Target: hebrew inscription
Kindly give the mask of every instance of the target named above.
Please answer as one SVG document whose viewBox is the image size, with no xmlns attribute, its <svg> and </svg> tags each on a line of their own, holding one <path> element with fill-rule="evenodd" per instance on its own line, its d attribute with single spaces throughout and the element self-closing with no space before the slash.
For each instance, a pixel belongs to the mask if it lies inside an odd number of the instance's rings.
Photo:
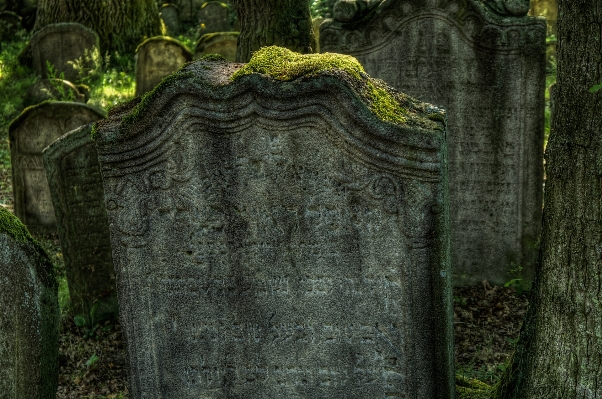
<svg viewBox="0 0 602 399">
<path fill-rule="evenodd" d="M 522 265 L 525 280 L 529 281 L 533 274 L 541 212 L 544 69 L 543 61 L 545 24 L 530 17 L 502 17 L 485 10 L 479 2 L 458 0 L 437 2 L 384 2 L 367 27 L 350 31 L 335 21 L 326 22 L 321 27 L 322 51 L 341 52 L 356 56 L 370 75 L 380 78 L 403 92 L 425 101 L 445 107 L 448 114 L 452 254 L 452 267 L 455 285 L 470 285 L 486 279 L 499 285 L 513 278 L 509 273 L 513 263 Z"/>
</svg>

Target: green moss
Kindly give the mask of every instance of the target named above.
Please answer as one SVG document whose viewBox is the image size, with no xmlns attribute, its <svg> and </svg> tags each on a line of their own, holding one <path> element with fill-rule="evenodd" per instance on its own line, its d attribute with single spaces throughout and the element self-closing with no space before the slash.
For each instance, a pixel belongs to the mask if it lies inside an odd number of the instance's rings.
<svg viewBox="0 0 602 399">
<path fill-rule="evenodd" d="M 0 206 L 0 233 L 9 235 L 11 237 L 16 241 L 21 243 L 32 242 L 36 242 L 30 234 L 25 225 L 14 215 L 8 210 Z"/>
<path fill-rule="evenodd" d="M 371 111 L 384 121 L 401 124 L 406 122 L 406 118 L 402 115 L 406 112 L 384 84 L 368 76 L 359 61 L 352 56 L 332 53 L 314 54 L 299 54 L 285 48 L 274 46 L 269 46 L 261 49 L 254 53 L 249 63 L 232 75 L 231 80 L 235 81 L 247 75 L 257 73 L 267 75 L 278 81 L 291 81 L 306 76 L 310 76 L 329 71 L 342 70 L 356 80 L 365 84 L 367 91 Z"/>
<path fill-rule="evenodd" d="M 456 383 L 457 399 L 490 399 L 492 394 L 492 387 L 481 381 L 474 379 L 470 379 L 463 376 L 456 374 Z"/>
<path fill-rule="evenodd" d="M 206 54 L 199 59 L 202 61 L 214 62 L 219 61 L 227 61 L 226 58 L 219 54 Z"/>
</svg>

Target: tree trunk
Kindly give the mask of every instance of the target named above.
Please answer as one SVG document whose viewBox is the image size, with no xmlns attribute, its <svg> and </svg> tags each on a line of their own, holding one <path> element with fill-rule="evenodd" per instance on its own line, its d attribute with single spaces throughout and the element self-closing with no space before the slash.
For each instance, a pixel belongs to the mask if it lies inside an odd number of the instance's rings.
<svg viewBox="0 0 602 399">
<path fill-rule="evenodd" d="M 156 0 L 39 0 L 35 27 L 34 32 L 47 25 L 60 22 L 78 22 L 97 32 L 99 36 L 101 49 L 103 53 L 107 51 L 129 52 L 133 53 L 138 45 L 146 38 L 161 34 L 159 15 Z"/>
<path fill-rule="evenodd" d="M 315 48 L 315 41 L 312 28 L 312 21 L 310 13 L 310 0 L 234 0 L 233 2 L 236 8 L 241 30 L 238 42 L 236 61 L 241 62 L 249 62 L 253 52 L 265 46 L 276 45 L 301 53 L 312 53 Z"/>
<path fill-rule="evenodd" d="M 588 89 L 602 80 L 602 44 L 601 40 L 602 12 L 602 0 L 559 0 L 558 41 L 558 70 L 551 133 L 546 152 L 546 181 L 542 244 L 529 308 L 512 361 L 502 378 L 494 397 L 501 399 L 585 399 L 602 398 L 602 109 L 602 91 L 593 94 Z"/>
</svg>

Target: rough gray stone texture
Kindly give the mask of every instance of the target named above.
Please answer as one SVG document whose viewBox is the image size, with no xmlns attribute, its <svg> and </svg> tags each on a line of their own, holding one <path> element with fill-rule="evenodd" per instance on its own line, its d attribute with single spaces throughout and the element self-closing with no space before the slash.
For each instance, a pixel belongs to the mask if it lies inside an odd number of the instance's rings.
<svg viewBox="0 0 602 399">
<path fill-rule="evenodd" d="M 0 208 L 0 397 L 8 399 L 55 399 L 58 382 L 59 308 L 57 297 L 58 286 L 55 279 L 53 266 L 39 244 L 33 240 L 25 228 L 14 215 L 4 208 Z"/>
<path fill-rule="evenodd" d="M 47 100 L 67 100 L 70 96 L 74 102 L 86 103 L 85 95 L 80 93 L 77 87 L 72 83 L 66 80 L 56 79 L 40 79 L 28 89 L 23 98 L 23 106 L 27 107 L 33 105 L 35 105 Z"/>
<path fill-rule="evenodd" d="M 12 121 L 9 127 L 14 203 L 15 213 L 30 231 L 38 233 L 51 233 L 56 231 L 56 222 L 52 202 L 42 158 L 42 150 L 67 132 L 81 126 L 103 118 L 103 114 L 97 110 L 85 104 L 69 102 L 49 101 L 25 109 L 19 117 Z"/>
<path fill-rule="evenodd" d="M 182 44 L 178 41 L 167 36 L 158 36 L 148 39 L 138 46 L 136 53 L 136 96 L 140 96 L 153 89 L 161 80 L 179 69 L 187 62 L 192 61 L 192 53 Z"/>
<path fill-rule="evenodd" d="M 272 398 L 322 398 L 327 399 L 406 398 L 435 399 L 454 398 L 452 318 L 444 123 L 444 112 L 417 101 L 418 124 L 395 125 L 378 120 L 355 91 L 359 83 L 343 72 L 332 72 L 284 83 L 256 73 L 231 83 L 229 77 L 243 64 L 198 61 L 183 68 L 146 99 L 113 110 L 108 119 L 97 122 L 95 136 L 103 178 L 120 307 L 130 366 L 130 391 L 133 398 Z"/>
<path fill-rule="evenodd" d="M 181 29 L 181 25 L 178 6 L 172 4 L 163 4 L 160 9 L 160 15 L 167 29 L 168 34 L 171 36 L 177 35 Z"/>
<path fill-rule="evenodd" d="M 104 193 L 95 144 L 90 137 L 91 124 L 80 127 L 62 136 L 44 150 L 43 156 L 48 184 L 50 189 L 65 266 L 66 275 L 74 314 L 83 316 L 89 325 L 107 318 L 119 316 L 115 284 L 115 278 L 109 236 L 109 230 L 104 202 Z"/>
<path fill-rule="evenodd" d="M 201 36 L 197 43 L 195 51 L 195 58 L 199 58 L 208 54 L 219 54 L 229 61 L 235 61 L 236 56 L 237 42 L 239 34 L 238 32 L 221 32 L 219 33 L 212 33 Z"/>
<path fill-rule="evenodd" d="M 399 90 L 422 100 L 445 107 L 448 114 L 450 191 L 453 281 L 456 286 L 471 285 L 486 279 L 493 284 L 502 284 L 515 277 L 510 271 L 516 265 L 522 265 L 524 279 L 529 285 L 533 277 L 541 219 L 542 197 L 545 69 L 545 21 L 529 17 L 501 17 L 477 0 L 425 1 L 383 1 L 360 21 L 344 23 L 329 19 L 321 25 L 321 51 L 349 54 L 357 57 L 370 75 L 382 79 Z M 514 5 L 517 11 L 522 2 L 518 1 Z"/>
<path fill-rule="evenodd" d="M 33 65 L 36 73 L 44 78 L 48 78 L 47 67 L 46 62 L 49 61 L 53 65 L 56 70 L 55 78 L 59 78 L 61 73 L 64 73 L 64 79 L 73 82 L 79 81 L 78 71 L 74 67 L 67 62 L 74 61 L 85 56 L 86 52 L 92 52 L 96 49 L 100 49 L 98 35 L 92 30 L 79 23 L 59 23 L 49 25 L 36 32 L 31 39 L 31 45 L 33 60 Z M 93 61 L 88 61 L 83 64 L 85 68 L 90 69 L 94 68 Z"/>
<path fill-rule="evenodd" d="M 202 5 L 198 14 L 198 21 L 200 26 L 198 31 L 200 35 L 218 32 L 229 32 L 233 30 L 233 26 L 230 22 L 229 13 L 229 8 L 227 4 L 219 1 L 209 1 Z"/>
</svg>

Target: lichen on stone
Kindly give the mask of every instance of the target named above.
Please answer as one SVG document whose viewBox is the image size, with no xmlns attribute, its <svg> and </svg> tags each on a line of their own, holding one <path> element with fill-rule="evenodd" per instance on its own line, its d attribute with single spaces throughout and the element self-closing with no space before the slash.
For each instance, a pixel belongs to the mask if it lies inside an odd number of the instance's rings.
<svg viewBox="0 0 602 399">
<path fill-rule="evenodd" d="M 22 243 L 30 241 L 35 241 L 29 232 L 24 224 L 14 215 L 8 210 L 0 206 L 0 234 L 5 234 L 11 237 L 16 241 Z"/>
<path fill-rule="evenodd" d="M 456 374 L 456 383 L 457 399 L 490 399 L 493 391 L 493 388 L 485 383 L 475 379 L 470 379 L 463 376 Z"/>
<path fill-rule="evenodd" d="M 231 80 L 236 81 L 247 75 L 256 73 L 267 75 L 278 81 L 291 81 L 303 77 L 317 75 L 324 72 L 331 72 L 337 70 L 343 71 L 356 80 L 364 84 L 371 111 L 383 121 L 402 124 L 407 121 L 405 116 L 407 112 L 390 92 L 386 85 L 369 77 L 357 59 L 351 56 L 333 53 L 309 54 L 303 55 L 278 46 L 271 46 L 262 48 L 254 53 L 249 63 L 232 75 Z"/>
</svg>

